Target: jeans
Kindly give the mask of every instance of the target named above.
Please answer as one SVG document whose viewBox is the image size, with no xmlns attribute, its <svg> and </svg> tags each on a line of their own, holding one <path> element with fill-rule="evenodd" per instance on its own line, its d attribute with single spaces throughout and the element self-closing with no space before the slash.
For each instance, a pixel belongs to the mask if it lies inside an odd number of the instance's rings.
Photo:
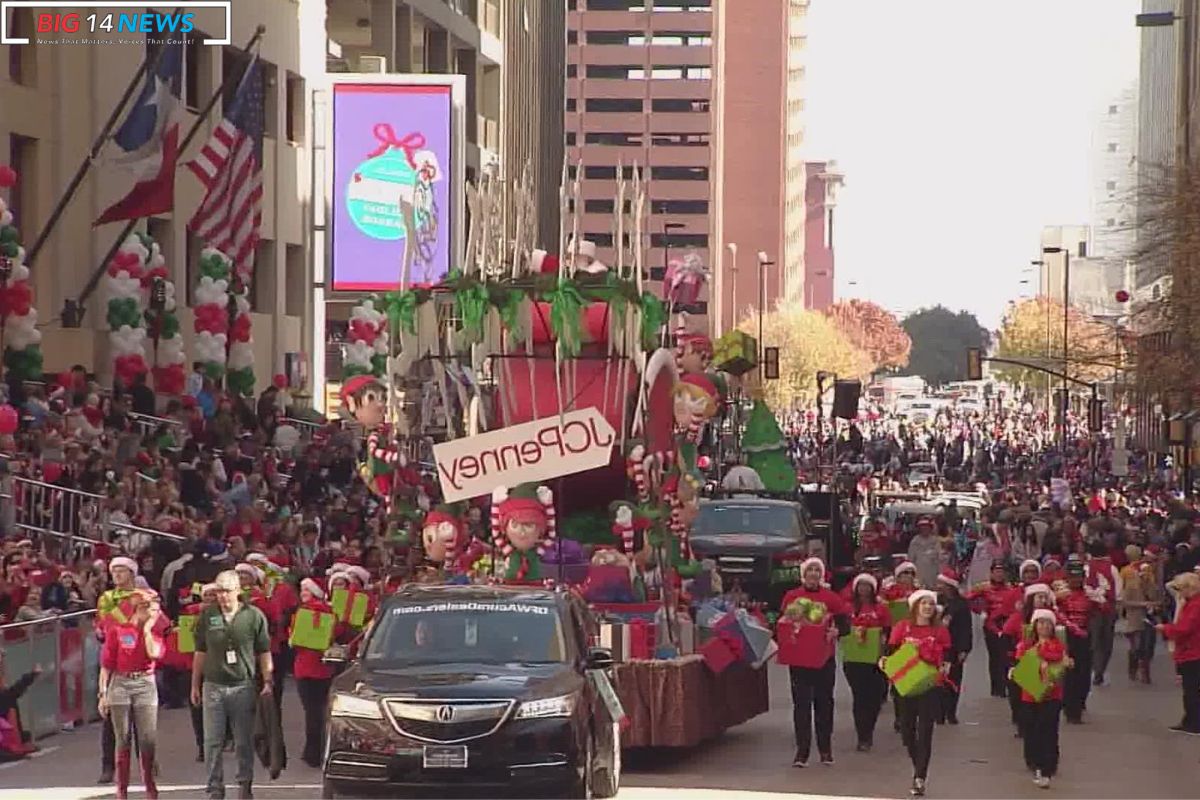
<svg viewBox="0 0 1200 800">
<path fill-rule="evenodd" d="M 834 688 L 836 677 L 836 660 L 832 656 L 823 667 L 814 669 L 794 666 L 789 667 L 793 708 L 793 720 L 798 756 L 806 758 L 810 751 L 815 716 L 815 726 L 818 751 L 822 755 L 831 754 L 834 711 Z"/>
<path fill-rule="evenodd" d="M 1081 721 L 1091 686 L 1091 675 L 1092 649 L 1088 637 L 1075 636 L 1068 633 L 1068 654 L 1075 662 L 1073 667 L 1067 671 L 1064 677 L 1064 689 L 1063 712 L 1068 720 L 1074 722 Z"/>
<path fill-rule="evenodd" d="M 223 797 L 225 788 L 224 778 L 223 749 L 227 724 L 232 728 L 237 764 L 236 781 L 241 785 L 252 784 L 255 753 L 253 746 L 253 732 L 258 692 L 254 684 L 250 683 L 228 686 L 205 682 L 202 691 L 202 698 L 207 778 L 207 791 L 212 796 Z"/>
<path fill-rule="evenodd" d="M 899 698 L 899 703 L 902 739 L 912 762 L 914 770 L 914 778 L 927 779 L 932 752 L 932 740 L 936 716 L 941 708 L 941 695 L 937 688 L 933 688 L 920 695 Z"/>
<path fill-rule="evenodd" d="M 325 709 L 332 679 L 298 678 L 295 682 L 304 713 L 305 727 L 305 742 L 302 756 L 302 760 L 313 766 L 319 766 L 323 757 L 324 743 Z"/>
<path fill-rule="evenodd" d="M 156 740 L 158 701 L 158 694 L 154 676 L 149 674 L 132 679 L 115 674 L 108 689 L 115 749 L 119 751 L 129 750 L 131 745 L 130 720 L 134 721 L 139 751 L 144 755 L 148 753 L 153 754 Z"/>
<path fill-rule="evenodd" d="M 1200 731 L 1200 660 L 1192 660 L 1176 664 L 1177 673 L 1181 676 L 1182 694 L 1184 714 L 1180 725 L 1190 731 Z"/>
<path fill-rule="evenodd" d="M 844 663 L 843 670 L 852 691 L 854 722 L 859 744 L 873 744 L 873 735 L 880 712 L 887 695 L 888 687 L 887 679 L 876 665 L 864 663 Z"/>
<path fill-rule="evenodd" d="M 1027 723 L 1023 744 L 1026 765 L 1032 770 L 1038 770 L 1046 777 L 1052 777 L 1056 774 L 1059 762 L 1059 732 L 1062 703 L 1057 700 L 1046 700 L 1042 702 L 1024 703 Z"/>
<path fill-rule="evenodd" d="M 1089 633 L 1092 649 L 1092 670 L 1096 680 L 1104 677 L 1113 651 L 1116 614 L 1108 613 L 1093 616 L 1089 624 Z"/>
</svg>

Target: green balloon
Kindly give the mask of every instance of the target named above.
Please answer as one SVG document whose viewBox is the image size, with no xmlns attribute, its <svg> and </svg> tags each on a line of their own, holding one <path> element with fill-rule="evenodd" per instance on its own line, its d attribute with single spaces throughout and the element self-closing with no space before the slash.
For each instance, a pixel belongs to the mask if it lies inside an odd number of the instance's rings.
<svg viewBox="0 0 1200 800">
<path fill-rule="evenodd" d="M 18 244 L 14 241 L 8 241 L 4 242 L 0 242 L 0 254 L 10 258 L 16 258 L 18 254 Z"/>
<path fill-rule="evenodd" d="M 14 226 L 11 225 L 0 228 L 0 242 L 10 242 L 15 243 L 19 241 L 19 230 Z"/>
<path fill-rule="evenodd" d="M 178 316 L 174 313 L 164 313 L 161 320 L 160 333 L 160 338 L 172 338 L 179 334 L 180 326 Z"/>
</svg>

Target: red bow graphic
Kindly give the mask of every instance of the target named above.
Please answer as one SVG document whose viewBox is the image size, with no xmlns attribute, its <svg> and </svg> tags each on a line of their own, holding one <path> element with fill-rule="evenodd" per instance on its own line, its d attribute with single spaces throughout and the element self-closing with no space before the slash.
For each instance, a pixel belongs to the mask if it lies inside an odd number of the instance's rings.
<svg viewBox="0 0 1200 800">
<path fill-rule="evenodd" d="M 393 127 L 387 123 L 377 123 L 373 129 L 373 134 L 380 144 L 375 150 L 368 154 L 367 158 L 374 158 L 384 154 L 391 149 L 403 149 L 410 167 L 416 170 L 417 166 L 415 155 L 418 150 L 426 146 L 426 140 L 422 133 L 416 132 L 410 133 L 402 139 L 397 139 Z"/>
</svg>

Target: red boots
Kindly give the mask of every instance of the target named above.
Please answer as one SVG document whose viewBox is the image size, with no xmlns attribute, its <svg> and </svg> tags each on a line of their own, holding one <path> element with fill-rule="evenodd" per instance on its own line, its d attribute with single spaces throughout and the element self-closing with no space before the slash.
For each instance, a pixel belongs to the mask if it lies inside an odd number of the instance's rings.
<svg viewBox="0 0 1200 800">
<path fill-rule="evenodd" d="M 158 792 L 155 780 L 155 757 L 153 748 L 147 748 L 140 753 L 140 762 L 143 781 L 145 789 L 145 795 L 148 800 L 158 800 Z"/>
<path fill-rule="evenodd" d="M 127 800 L 130 775 L 131 757 L 131 753 L 129 749 L 121 749 L 116 754 L 116 758 L 115 795 L 118 800 Z"/>
<path fill-rule="evenodd" d="M 115 795 L 118 800 L 127 800 L 131 766 L 131 753 L 129 749 L 117 751 L 116 758 Z M 153 749 L 141 751 L 140 756 L 140 762 L 141 774 L 145 790 L 145 795 L 148 800 L 158 800 L 158 792 L 155 780 L 155 761 Z"/>
</svg>

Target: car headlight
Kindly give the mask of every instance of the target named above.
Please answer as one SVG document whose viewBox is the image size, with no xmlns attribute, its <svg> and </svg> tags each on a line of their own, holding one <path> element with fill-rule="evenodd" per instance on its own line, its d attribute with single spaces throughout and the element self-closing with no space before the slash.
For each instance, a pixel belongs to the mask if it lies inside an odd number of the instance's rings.
<svg viewBox="0 0 1200 800">
<path fill-rule="evenodd" d="M 330 717 L 355 718 L 377 720 L 383 719 L 383 714 L 378 701 L 359 697 L 353 695 L 341 693 L 334 693 L 330 713 Z"/>
<path fill-rule="evenodd" d="M 561 717 L 568 717 L 573 713 L 577 700 L 577 695 L 566 695 L 522 702 L 515 715 L 515 719 L 539 719 Z"/>
</svg>

